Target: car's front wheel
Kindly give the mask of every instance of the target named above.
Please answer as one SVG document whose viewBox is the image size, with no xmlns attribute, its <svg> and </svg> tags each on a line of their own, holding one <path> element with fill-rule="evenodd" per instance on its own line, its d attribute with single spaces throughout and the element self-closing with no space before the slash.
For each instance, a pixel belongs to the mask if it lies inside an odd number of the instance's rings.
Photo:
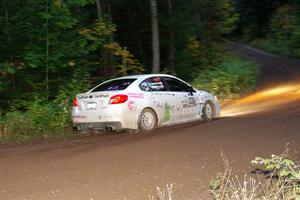
<svg viewBox="0 0 300 200">
<path fill-rule="evenodd" d="M 213 120 L 215 114 L 214 113 L 214 108 L 213 103 L 209 102 L 211 101 L 206 101 L 204 104 L 204 106 L 202 112 L 204 121 L 208 122 L 209 121 Z"/>
<path fill-rule="evenodd" d="M 140 116 L 139 123 L 139 130 L 143 132 L 149 132 L 156 128 L 157 124 L 157 119 L 156 115 L 154 111 L 148 108 L 144 110 L 143 111 Z"/>
</svg>

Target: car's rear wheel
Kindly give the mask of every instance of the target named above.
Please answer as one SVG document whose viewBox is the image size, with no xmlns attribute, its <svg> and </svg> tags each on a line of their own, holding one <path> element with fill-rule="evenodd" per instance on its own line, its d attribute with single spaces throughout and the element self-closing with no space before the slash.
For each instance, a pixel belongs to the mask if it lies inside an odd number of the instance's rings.
<svg viewBox="0 0 300 200">
<path fill-rule="evenodd" d="M 207 100 L 204 104 L 204 106 L 202 112 L 204 121 L 209 122 L 207 121 L 212 121 L 215 115 L 214 107 L 212 102 L 208 101 Z"/>
<path fill-rule="evenodd" d="M 148 108 L 144 110 L 143 111 L 140 116 L 139 123 L 139 130 L 143 132 L 149 132 L 156 128 L 157 124 L 157 118 L 155 112 L 151 109 Z"/>
</svg>

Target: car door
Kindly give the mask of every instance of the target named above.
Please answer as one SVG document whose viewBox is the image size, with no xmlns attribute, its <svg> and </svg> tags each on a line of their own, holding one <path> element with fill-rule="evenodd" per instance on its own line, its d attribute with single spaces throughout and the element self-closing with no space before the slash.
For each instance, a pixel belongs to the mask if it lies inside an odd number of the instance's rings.
<svg viewBox="0 0 300 200">
<path fill-rule="evenodd" d="M 177 111 L 178 111 L 176 119 L 178 122 L 183 121 L 188 121 L 195 120 L 197 117 L 199 113 L 198 112 L 198 104 L 199 98 L 196 94 L 196 91 L 192 89 L 193 88 L 180 80 L 172 77 L 164 77 L 164 82 L 168 91 L 176 96 L 176 103 L 175 101 Z"/>
<path fill-rule="evenodd" d="M 141 82 L 139 86 L 141 90 L 147 93 L 148 99 L 148 106 L 149 106 L 154 109 L 158 117 L 158 124 L 159 126 L 172 124 L 175 119 L 174 110 L 174 104 L 176 101 L 174 100 L 174 96 L 167 91 L 165 86 L 160 76 L 153 76 Z"/>
</svg>

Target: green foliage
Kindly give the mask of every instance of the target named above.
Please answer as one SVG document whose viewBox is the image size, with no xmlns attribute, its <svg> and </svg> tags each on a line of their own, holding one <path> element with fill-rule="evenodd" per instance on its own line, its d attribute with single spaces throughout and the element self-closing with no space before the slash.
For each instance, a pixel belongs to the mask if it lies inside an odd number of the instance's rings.
<svg viewBox="0 0 300 200">
<path fill-rule="evenodd" d="M 184 2 L 185 5 L 176 4 L 173 6 L 185 9 L 177 11 L 181 14 L 175 14 L 172 16 L 174 25 L 172 24 L 173 31 L 176 37 L 176 44 L 174 44 L 176 51 L 178 52 L 176 56 L 176 63 L 174 67 L 177 75 L 188 81 L 192 81 L 201 71 L 210 66 L 219 63 L 221 58 L 219 53 L 223 53 L 221 49 L 221 41 L 223 41 L 225 37 L 229 36 L 235 28 L 239 15 L 236 11 L 232 0 L 206 0 L 202 1 L 189 1 L 189 3 Z"/>
<path fill-rule="evenodd" d="M 75 70 L 71 80 L 60 87 L 59 91 L 56 97 L 50 104 L 51 105 L 52 104 L 58 106 L 60 112 L 56 114 L 60 115 L 62 122 L 66 127 L 71 125 L 71 117 L 70 119 L 73 100 L 77 94 L 84 92 L 82 91 L 87 91 L 90 85 L 90 81 L 88 79 L 88 74 L 81 69 L 80 68 Z"/>
<path fill-rule="evenodd" d="M 139 62 L 129 51 L 126 47 L 122 47 L 118 42 L 113 41 L 112 37 L 116 30 L 116 26 L 115 25 L 105 21 L 96 21 L 92 28 L 86 28 L 81 30 L 80 33 L 86 39 L 80 44 L 90 53 L 99 53 L 104 54 L 105 61 L 102 63 L 96 61 L 98 65 L 104 69 L 110 68 L 110 73 L 105 74 L 109 77 L 114 76 L 123 76 L 129 74 L 137 74 L 143 72 L 144 70 L 143 66 Z M 107 66 L 102 66 L 104 64 Z"/>
<path fill-rule="evenodd" d="M 283 56 L 284 57 L 291 57 L 291 50 L 288 45 L 287 45 L 289 41 L 285 41 L 272 39 L 258 39 L 251 42 L 251 44 L 252 46 L 263 50 L 270 53 Z M 294 55 L 295 57 L 297 56 L 295 55 Z"/>
<path fill-rule="evenodd" d="M 288 150 L 281 155 L 271 155 L 271 158 L 266 158 L 256 157 L 251 163 L 257 166 L 262 167 L 262 170 L 268 174 L 267 190 L 263 191 L 264 193 L 269 195 L 273 199 L 300 199 L 300 163 L 292 160 L 293 159 L 288 158 Z"/>
<path fill-rule="evenodd" d="M 0 123 L 0 141 L 7 141 L 13 140 L 22 141 L 31 140 L 35 138 L 44 138 L 53 137 L 59 135 L 65 135 L 71 132 L 69 128 L 67 121 L 69 122 L 69 115 L 66 115 L 66 112 L 58 105 L 41 103 L 39 99 L 38 101 L 32 103 L 27 112 L 13 111 L 6 114 L 3 118 Z"/>
<path fill-rule="evenodd" d="M 290 0 L 263 0 L 259 1 L 239 0 L 235 0 L 236 4 L 235 6 L 237 11 L 240 15 L 239 21 L 237 23 L 237 28 L 235 31 L 235 37 L 245 39 L 248 41 L 258 38 L 264 37 L 268 34 L 269 30 L 269 26 L 272 16 L 277 9 L 279 7 L 290 2 Z"/>
<path fill-rule="evenodd" d="M 285 154 L 279 156 L 277 155 L 271 155 L 271 158 L 267 159 L 259 157 L 257 157 L 250 163 L 257 165 L 262 166 L 264 170 L 270 173 L 272 173 L 272 176 L 278 176 L 279 178 L 283 178 L 293 182 L 296 181 L 300 182 L 300 165 L 295 163 L 294 161 L 288 158 L 287 157 L 287 153 L 283 153 Z"/>
<path fill-rule="evenodd" d="M 181 55 L 180 60 L 181 58 L 181 62 L 185 62 L 180 64 L 182 65 L 177 69 L 176 70 L 180 76 L 184 78 L 186 80 L 193 80 L 197 74 L 199 74 L 201 70 L 203 70 L 208 64 L 208 56 L 206 55 L 208 51 L 202 43 L 194 37 L 190 37 L 186 45 L 186 48 Z M 193 73 L 190 72 L 193 71 Z"/>
<path fill-rule="evenodd" d="M 237 12 L 235 7 L 234 6 L 234 2 L 229 0 L 225 0 L 227 1 L 223 1 L 221 13 L 222 13 L 221 33 L 224 37 L 224 35 L 229 36 L 233 31 L 233 30 L 237 28 L 237 21 L 239 20 L 240 16 L 241 15 Z"/>
<path fill-rule="evenodd" d="M 114 32 L 116 31 L 116 29 L 115 25 L 106 22 L 98 21 L 93 25 L 94 26 L 90 29 L 87 29 L 87 28 L 80 30 L 80 34 L 84 36 L 86 39 L 86 41 L 83 41 L 81 45 L 86 48 L 88 52 L 92 52 L 102 47 L 109 42 L 109 40 Z"/>
<path fill-rule="evenodd" d="M 26 102 L 16 102 L 11 106 L 13 111 L 6 113 L 0 120 L 0 141 L 14 140 L 21 141 L 31 140 L 35 138 L 44 138 L 68 135 L 72 134 L 71 126 L 72 127 L 70 115 L 72 106 L 73 100 L 77 94 L 88 89 L 90 82 L 87 80 L 88 74 L 82 71 L 83 70 L 79 68 L 74 70 L 71 80 L 67 82 L 59 88 L 57 96 L 50 102 L 47 97 L 42 95 L 36 95 L 32 101 Z M 26 112 L 21 112 L 17 110 L 21 108 L 26 109 Z"/>
<path fill-rule="evenodd" d="M 5 139 L 9 138 L 19 139 L 28 138 L 31 133 L 31 127 L 33 127 L 33 122 L 29 120 L 25 114 L 18 111 L 14 111 L 16 112 L 11 112 L 6 114 L 1 120 L 0 127 L 1 128 L 0 133 L 1 139 Z"/>
<path fill-rule="evenodd" d="M 273 14 L 269 24 L 268 29 L 267 36 L 261 39 L 255 39 L 252 43 L 253 46 L 260 48 L 271 53 L 277 54 L 281 55 L 285 57 L 289 57 L 300 58 L 300 27 L 298 11 L 297 12 L 298 7 L 297 7 L 292 4 L 286 4 L 277 8 Z"/>
<path fill-rule="evenodd" d="M 205 0 L 199 2 L 199 8 L 202 8 L 200 14 L 200 18 L 203 19 L 203 24 L 206 31 L 204 32 L 208 33 L 208 38 L 210 38 L 214 42 L 214 38 L 219 39 L 223 36 L 226 35 L 230 34 L 236 27 L 236 23 L 239 19 L 239 15 L 236 11 L 233 5 L 234 5 L 234 1 L 230 0 Z"/>
<path fill-rule="evenodd" d="M 290 4 L 289 6 L 288 4 L 278 8 L 271 20 L 270 28 L 272 33 L 272 37 L 277 39 L 280 40 L 286 40 L 286 41 L 290 39 L 293 32 L 295 31 L 296 27 L 296 20 L 294 14 L 293 16 L 293 11 Z"/>
<path fill-rule="evenodd" d="M 104 47 L 112 51 L 113 55 L 114 55 L 121 58 L 121 62 L 118 66 L 117 64 L 117 72 L 119 76 L 124 76 L 130 74 L 139 74 L 144 71 L 144 70 L 143 66 L 141 66 L 138 60 L 134 58 L 134 56 L 128 51 L 126 47 L 121 47 L 119 43 L 114 42 L 106 45 Z"/>
<path fill-rule="evenodd" d="M 258 74 L 258 65 L 252 62 L 243 60 L 239 58 L 229 54 L 224 57 L 222 62 L 214 67 L 206 69 L 193 81 L 193 85 L 197 88 L 209 91 L 218 96 L 221 100 L 223 99 L 230 98 L 247 91 L 256 86 Z"/>
</svg>

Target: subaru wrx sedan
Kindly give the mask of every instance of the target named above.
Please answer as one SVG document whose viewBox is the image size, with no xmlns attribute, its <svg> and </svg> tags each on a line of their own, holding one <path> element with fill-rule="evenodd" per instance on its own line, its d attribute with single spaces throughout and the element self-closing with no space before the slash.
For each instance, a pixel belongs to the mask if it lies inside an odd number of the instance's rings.
<svg viewBox="0 0 300 200">
<path fill-rule="evenodd" d="M 86 93 L 78 94 L 74 100 L 74 104 L 72 112 L 72 119 L 74 127 L 80 130 L 92 129 L 109 131 L 114 130 L 136 130 L 145 132 L 149 132 L 158 127 L 166 126 L 199 120 L 210 121 L 216 118 L 220 115 L 220 107 L 215 96 L 207 92 L 196 89 L 180 79 L 170 75 L 158 74 L 150 74 L 148 75 L 137 75 L 122 77 L 106 81 L 96 86 Z"/>
</svg>

